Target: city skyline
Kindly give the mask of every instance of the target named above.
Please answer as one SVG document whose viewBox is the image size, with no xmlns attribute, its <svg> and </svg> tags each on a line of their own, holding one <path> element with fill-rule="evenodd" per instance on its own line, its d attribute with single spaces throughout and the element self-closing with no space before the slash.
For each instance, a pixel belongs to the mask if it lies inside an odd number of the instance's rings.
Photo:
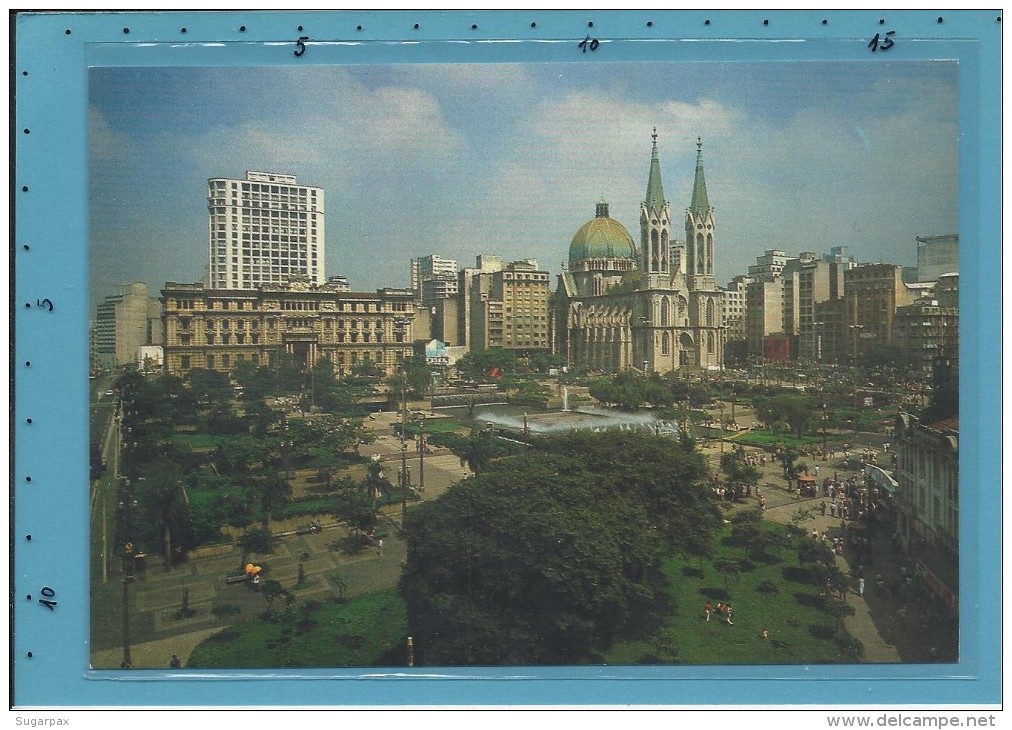
<svg viewBox="0 0 1012 730">
<path fill-rule="evenodd" d="M 509 260 L 531 258 L 557 274 L 574 232 L 594 214 L 594 203 L 605 197 L 614 217 L 634 232 L 646 186 L 652 127 L 658 128 L 661 169 L 674 216 L 689 204 L 697 138 L 701 135 L 711 202 L 716 210 L 715 277 L 723 285 L 767 249 L 825 252 L 842 244 L 860 261 L 916 262 L 916 237 L 958 232 L 958 144 L 956 64 L 935 62 L 879 63 L 786 63 L 428 65 L 284 68 L 99 68 L 90 70 L 89 120 L 91 284 L 93 302 L 127 281 L 144 280 L 155 294 L 166 281 L 200 281 L 207 267 L 207 179 L 239 176 L 250 169 L 298 175 L 300 183 L 324 188 L 328 202 L 325 274 L 346 276 L 354 290 L 409 286 L 410 258 L 436 254 L 469 266 L 477 254 L 492 253 Z"/>
</svg>

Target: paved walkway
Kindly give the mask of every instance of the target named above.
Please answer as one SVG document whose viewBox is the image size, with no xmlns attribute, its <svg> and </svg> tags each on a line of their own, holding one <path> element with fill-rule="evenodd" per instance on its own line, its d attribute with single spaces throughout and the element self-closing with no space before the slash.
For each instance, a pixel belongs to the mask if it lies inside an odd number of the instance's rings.
<svg viewBox="0 0 1012 730">
<path fill-rule="evenodd" d="M 864 596 L 858 595 L 856 555 L 850 547 L 836 558 L 838 567 L 848 577 L 849 585 L 846 600 L 855 610 L 855 614 L 844 619 L 844 628 L 864 645 L 863 662 L 876 663 L 955 661 L 958 654 L 958 635 L 954 627 L 925 609 L 919 608 L 915 602 L 876 587 L 874 577 L 880 574 L 890 582 L 900 576 L 902 570 L 912 571 L 913 566 L 907 556 L 892 549 L 883 538 L 862 558 L 868 561 L 863 567 L 866 583 Z M 812 516 L 800 524 L 809 532 L 814 529 L 833 537 L 842 536 L 841 519 L 821 514 L 822 497 L 800 499 L 786 491 L 780 463 L 768 460 L 766 466 L 758 467 L 763 475 L 759 484 L 767 503 L 764 518 L 787 525 L 798 509 L 809 509 Z M 840 458 L 818 463 L 821 468 L 819 480 L 837 471 L 841 477 L 850 476 L 854 471 Z M 714 470 L 719 470 L 720 449 L 715 447 L 704 449 Z M 754 505 L 754 498 L 735 506 L 740 510 Z M 873 443 L 881 442 L 882 436 L 872 436 Z M 747 448 L 756 454 L 757 449 Z"/>
</svg>

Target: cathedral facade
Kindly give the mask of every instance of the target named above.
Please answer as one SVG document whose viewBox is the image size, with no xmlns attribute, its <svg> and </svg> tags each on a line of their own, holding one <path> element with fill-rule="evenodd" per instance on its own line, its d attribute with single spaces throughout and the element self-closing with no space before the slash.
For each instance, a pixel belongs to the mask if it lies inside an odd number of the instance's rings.
<svg viewBox="0 0 1012 730">
<path fill-rule="evenodd" d="M 556 352 L 564 357 L 569 367 L 607 372 L 626 370 L 664 373 L 687 368 L 722 369 L 726 331 L 722 326 L 722 295 L 715 285 L 713 273 L 715 221 L 713 208 L 709 205 L 703 168 L 701 140 L 697 140 L 696 168 L 691 202 L 684 217 L 685 237 L 684 248 L 673 246 L 671 208 L 663 192 L 655 128 L 653 139 L 646 195 L 641 204 L 639 247 L 623 225 L 610 217 L 607 202 L 598 202 L 595 216 L 577 231 L 570 244 L 568 268 L 560 274 L 553 311 Z"/>
</svg>

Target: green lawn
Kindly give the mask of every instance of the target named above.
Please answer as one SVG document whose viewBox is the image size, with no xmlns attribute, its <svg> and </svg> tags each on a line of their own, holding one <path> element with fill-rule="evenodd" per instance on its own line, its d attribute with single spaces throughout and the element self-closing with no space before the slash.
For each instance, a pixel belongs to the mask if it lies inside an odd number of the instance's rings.
<svg viewBox="0 0 1012 730">
<path fill-rule="evenodd" d="M 404 608 L 395 588 L 355 597 L 343 603 L 332 600 L 311 602 L 296 607 L 290 621 L 260 618 L 235 624 L 199 645 L 186 663 L 187 668 L 272 668 L 289 666 L 302 667 L 364 667 L 405 664 L 403 642 L 407 632 Z M 280 601 L 273 606 L 275 616 L 279 613 Z"/>
<path fill-rule="evenodd" d="M 721 558 L 737 560 L 744 558 L 742 548 L 726 544 L 730 534 L 730 525 L 718 537 L 714 560 L 669 559 L 663 567 L 671 582 L 671 596 L 676 607 L 669 620 L 654 636 L 634 641 L 617 642 L 606 655 L 608 665 L 656 663 L 701 664 L 802 664 L 848 662 L 837 643 L 836 621 L 820 608 L 819 589 L 813 584 L 802 581 L 808 574 L 799 564 L 795 548 L 782 548 L 779 560 L 775 554 L 753 555 L 746 565 L 752 567 L 727 580 L 713 566 Z M 706 623 L 703 608 L 708 597 L 715 607 L 719 600 L 733 605 L 733 625 L 729 625 L 715 615 Z M 777 592 L 763 592 L 758 589 L 766 580 L 777 588 Z M 766 529 L 782 531 L 782 526 L 764 522 Z M 768 630 L 768 640 L 761 637 L 762 629 Z"/>
<path fill-rule="evenodd" d="M 170 435 L 167 440 L 175 442 L 189 446 L 193 451 L 211 451 L 221 444 L 237 437 L 234 436 L 222 435 L 215 435 L 203 432 L 178 432 Z"/>
<path fill-rule="evenodd" d="M 750 432 L 741 434 L 729 439 L 735 443 L 758 446 L 769 447 L 776 446 L 781 444 L 796 447 L 817 445 L 821 446 L 823 442 L 822 436 L 804 436 L 799 439 L 791 434 L 774 434 L 769 431 L 754 430 Z M 835 435 L 830 435 L 827 441 L 832 442 L 836 441 L 839 437 Z"/>
</svg>

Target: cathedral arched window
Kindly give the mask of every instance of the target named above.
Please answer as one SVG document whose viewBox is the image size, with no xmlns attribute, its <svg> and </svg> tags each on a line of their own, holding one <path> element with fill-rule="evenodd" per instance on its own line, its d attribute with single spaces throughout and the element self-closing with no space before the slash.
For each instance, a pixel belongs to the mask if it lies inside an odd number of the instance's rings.
<svg viewBox="0 0 1012 730">
<path fill-rule="evenodd" d="M 663 328 L 669 326 L 670 312 L 670 305 L 668 297 L 663 297 L 660 306 L 660 324 Z"/>
<path fill-rule="evenodd" d="M 650 235 L 651 270 L 656 271 L 659 265 L 658 254 L 658 233 L 656 229 L 652 229 Z"/>
<path fill-rule="evenodd" d="M 662 335 L 662 355 L 670 355 L 670 341 L 669 334 L 665 331 Z"/>
<path fill-rule="evenodd" d="M 704 274 L 704 239 L 701 233 L 696 236 L 696 255 L 695 268 L 697 274 Z"/>
<path fill-rule="evenodd" d="M 713 299 L 708 299 L 706 306 L 706 324 L 709 328 L 715 326 L 715 308 Z"/>
<path fill-rule="evenodd" d="M 713 250 L 713 238 L 712 234 L 707 234 L 707 273 L 712 274 Z"/>
<path fill-rule="evenodd" d="M 714 341 L 714 337 L 712 332 L 708 332 L 708 354 L 714 354 L 715 350 Z"/>
</svg>

